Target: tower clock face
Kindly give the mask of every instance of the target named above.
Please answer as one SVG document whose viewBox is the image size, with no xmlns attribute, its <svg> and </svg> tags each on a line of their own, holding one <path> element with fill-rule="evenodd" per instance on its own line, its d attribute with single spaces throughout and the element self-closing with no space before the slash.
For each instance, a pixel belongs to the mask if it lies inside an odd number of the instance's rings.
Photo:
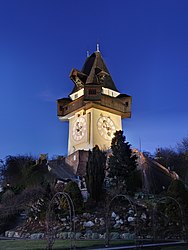
<svg viewBox="0 0 188 250">
<path fill-rule="evenodd" d="M 80 141 L 85 136 L 87 131 L 86 120 L 84 117 L 78 117 L 75 121 L 73 125 L 72 134 L 73 139 L 76 141 Z"/>
<path fill-rule="evenodd" d="M 98 120 L 97 122 L 97 126 L 99 133 L 103 138 L 107 140 L 111 140 L 113 138 L 114 134 L 116 131 L 116 129 L 114 123 L 110 118 L 105 116 L 101 116 Z"/>
</svg>

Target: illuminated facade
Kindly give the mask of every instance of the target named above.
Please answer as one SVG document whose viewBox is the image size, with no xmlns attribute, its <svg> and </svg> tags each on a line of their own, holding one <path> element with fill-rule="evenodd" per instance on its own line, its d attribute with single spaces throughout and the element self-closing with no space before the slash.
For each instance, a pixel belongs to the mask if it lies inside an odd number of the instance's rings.
<svg viewBox="0 0 188 250">
<path fill-rule="evenodd" d="M 58 116 L 61 121 L 69 121 L 68 156 L 79 150 L 87 150 L 91 149 L 97 144 L 101 150 L 106 150 L 110 147 L 112 138 L 116 130 L 122 130 L 122 118 L 130 118 L 131 114 L 131 96 L 119 93 L 103 60 L 99 50 L 98 50 L 88 57 L 81 71 L 73 68 L 69 76 L 74 83 L 74 87 L 68 98 L 63 98 L 58 100 Z"/>
</svg>

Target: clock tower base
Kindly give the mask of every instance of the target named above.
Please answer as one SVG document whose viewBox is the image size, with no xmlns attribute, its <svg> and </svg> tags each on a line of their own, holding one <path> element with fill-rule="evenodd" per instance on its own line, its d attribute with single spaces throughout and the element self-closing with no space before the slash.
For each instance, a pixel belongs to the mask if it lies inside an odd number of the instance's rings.
<svg viewBox="0 0 188 250">
<path fill-rule="evenodd" d="M 88 159 L 89 153 L 89 151 L 81 150 L 77 150 L 77 151 L 69 155 L 65 158 L 65 163 L 68 165 L 75 175 L 80 176 L 82 177 L 86 175 L 86 167 Z"/>
</svg>

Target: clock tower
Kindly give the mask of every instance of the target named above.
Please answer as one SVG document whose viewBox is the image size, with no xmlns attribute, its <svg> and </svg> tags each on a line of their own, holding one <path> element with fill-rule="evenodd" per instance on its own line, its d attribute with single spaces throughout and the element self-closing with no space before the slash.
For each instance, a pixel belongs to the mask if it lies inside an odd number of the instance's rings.
<svg viewBox="0 0 188 250">
<path fill-rule="evenodd" d="M 74 82 L 74 87 L 68 98 L 64 98 L 57 100 L 58 108 L 58 116 L 61 121 L 69 121 L 68 156 L 79 150 L 87 150 L 91 149 L 96 145 L 98 145 L 100 149 L 105 150 L 109 149 L 111 144 L 111 140 L 116 130 L 122 130 L 122 118 L 130 118 L 131 114 L 131 96 L 125 94 L 121 94 L 117 89 L 107 68 L 104 62 L 98 47 L 97 46 L 97 51 L 88 57 L 81 71 L 73 68 L 70 74 L 70 79 Z"/>
</svg>

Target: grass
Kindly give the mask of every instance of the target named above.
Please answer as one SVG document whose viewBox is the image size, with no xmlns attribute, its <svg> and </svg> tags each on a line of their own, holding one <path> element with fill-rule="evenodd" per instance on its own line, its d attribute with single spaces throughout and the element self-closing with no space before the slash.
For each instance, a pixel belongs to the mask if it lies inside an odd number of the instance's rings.
<svg viewBox="0 0 188 250">
<path fill-rule="evenodd" d="M 47 241 L 45 240 L 0 240 L 0 249 L 3 250 L 43 250 L 45 249 L 47 245 Z M 94 247 L 104 247 L 104 240 L 79 240 L 81 241 L 76 241 L 76 247 L 79 248 L 84 248 L 86 249 Z M 53 250 L 68 249 L 70 248 L 70 240 L 56 240 L 54 245 L 53 246 Z M 116 245 L 129 244 L 134 242 L 122 241 L 117 242 L 113 241 L 111 245 Z"/>
<path fill-rule="evenodd" d="M 46 249 L 47 241 L 43 240 L 0 240 L 0 249 L 3 250 L 42 250 Z M 79 240 L 81 241 L 76 241 L 76 247 L 79 248 L 84 248 L 86 249 L 94 247 L 104 247 L 104 241 L 100 240 Z M 70 249 L 70 240 L 56 240 L 52 250 L 55 250 Z M 188 246 L 177 246 L 173 247 L 165 247 L 161 249 L 163 250 L 188 250 Z M 129 241 L 115 241 L 111 242 L 111 245 L 122 245 L 134 243 Z"/>
<path fill-rule="evenodd" d="M 176 246 L 172 247 L 165 247 L 161 249 L 163 250 L 188 250 L 188 246 Z"/>
</svg>

